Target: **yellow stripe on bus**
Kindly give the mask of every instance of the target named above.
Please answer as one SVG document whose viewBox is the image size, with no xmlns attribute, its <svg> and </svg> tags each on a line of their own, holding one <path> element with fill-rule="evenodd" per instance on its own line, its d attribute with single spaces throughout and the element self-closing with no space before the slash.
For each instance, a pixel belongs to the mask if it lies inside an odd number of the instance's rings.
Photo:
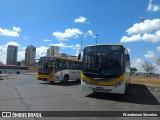
<svg viewBox="0 0 160 120">
<path fill-rule="evenodd" d="M 119 77 L 114 79 L 113 80 L 108 82 L 109 81 L 103 82 L 105 81 L 99 81 L 91 80 L 91 79 L 87 77 L 81 72 L 81 78 L 88 84 L 100 86 L 112 86 L 116 84 L 125 80 L 125 74 L 123 74 Z"/>
</svg>

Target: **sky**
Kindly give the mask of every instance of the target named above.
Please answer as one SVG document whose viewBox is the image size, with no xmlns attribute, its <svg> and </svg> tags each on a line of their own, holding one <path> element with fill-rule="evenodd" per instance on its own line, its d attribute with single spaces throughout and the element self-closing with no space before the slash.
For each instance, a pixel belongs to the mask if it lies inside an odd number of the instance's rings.
<svg viewBox="0 0 160 120">
<path fill-rule="evenodd" d="M 69 55 L 77 55 L 80 48 L 80 41 L 82 38 L 82 48 L 88 45 L 92 45 L 96 43 L 96 39 L 95 35 L 97 35 L 97 44 L 123 44 L 129 51 L 131 59 L 131 65 L 141 71 L 141 65 L 146 61 L 153 63 L 157 67 L 157 71 L 160 72 L 160 68 L 155 63 L 157 57 L 160 56 L 160 0 L 0 0 L 0 61 L 6 64 L 7 45 L 14 45 L 18 46 L 18 60 L 23 60 L 25 55 L 25 48 L 30 45 L 34 45 L 36 48 L 36 57 L 38 60 L 41 56 L 45 56 L 48 48 L 52 45 L 60 46 L 60 53 L 66 53 Z"/>
</svg>

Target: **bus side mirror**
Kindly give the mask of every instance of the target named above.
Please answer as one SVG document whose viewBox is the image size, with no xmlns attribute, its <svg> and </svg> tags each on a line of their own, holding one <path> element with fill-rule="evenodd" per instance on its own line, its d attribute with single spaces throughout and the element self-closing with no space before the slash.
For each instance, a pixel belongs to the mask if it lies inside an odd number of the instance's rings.
<svg viewBox="0 0 160 120">
<path fill-rule="evenodd" d="M 81 53 L 79 53 L 78 56 L 78 60 L 81 60 Z"/>
<path fill-rule="evenodd" d="M 126 61 L 130 61 L 130 57 L 129 54 L 126 54 Z"/>
</svg>

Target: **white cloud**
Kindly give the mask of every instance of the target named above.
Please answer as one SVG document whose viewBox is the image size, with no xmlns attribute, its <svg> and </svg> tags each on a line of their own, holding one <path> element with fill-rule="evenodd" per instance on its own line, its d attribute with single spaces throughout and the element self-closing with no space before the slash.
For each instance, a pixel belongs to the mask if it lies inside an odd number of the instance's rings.
<svg viewBox="0 0 160 120">
<path fill-rule="evenodd" d="M 80 44 L 72 45 L 68 45 L 63 43 L 60 43 L 56 44 L 49 44 L 53 46 L 58 46 L 62 49 L 68 48 L 73 50 L 77 53 L 75 54 L 78 55 L 80 48 Z"/>
<path fill-rule="evenodd" d="M 153 51 L 147 51 L 147 53 L 143 56 L 147 59 L 150 59 L 155 58 L 155 55 Z"/>
<path fill-rule="evenodd" d="M 87 19 L 85 17 L 79 16 L 79 18 L 74 19 L 74 22 L 77 23 L 86 23 Z"/>
<path fill-rule="evenodd" d="M 8 45 L 18 46 L 19 48 L 20 45 L 18 43 L 14 42 L 9 42 L 6 44 L 6 48 Z"/>
<path fill-rule="evenodd" d="M 0 45 L 0 62 L 4 63 L 5 64 L 6 63 L 6 59 L 7 47 L 4 45 Z"/>
<path fill-rule="evenodd" d="M 21 30 L 21 28 L 17 27 L 13 27 L 13 30 L 17 32 L 20 32 Z"/>
<path fill-rule="evenodd" d="M 147 11 L 154 11 L 155 12 L 160 10 L 160 6 L 158 5 L 156 5 L 152 4 L 152 0 L 149 0 L 149 5 L 148 3 Z"/>
<path fill-rule="evenodd" d="M 146 20 L 142 23 L 137 23 L 135 24 L 130 28 L 126 30 L 127 34 L 131 36 L 123 36 L 120 41 L 121 42 L 128 42 L 143 41 L 156 42 L 160 42 L 160 19 L 155 19 L 151 20 Z"/>
<path fill-rule="evenodd" d="M 160 47 L 157 47 L 157 51 L 159 51 L 160 53 Z"/>
<path fill-rule="evenodd" d="M 87 34 L 93 36 L 94 35 L 92 31 L 90 29 L 89 31 L 88 29 Z"/>
<path fill-rule="evenodd" d="M 58 46 L 62 48 L 66 48 L 67 46 L 67 45 L 63 43 L 59 43 L 57 44 L 49 44 L 52 46 Z"/>
<path fill-rule="evenodd" d="M 91 31 L 93 30 L 89 30 L 84 34 L 92 37 L 95 37 L 95 34 Z"/>
<path fill-rule="evenodd" d="M 20 61 L 25 59 L 25 50 L 21 51 L 23 50 L 19 51 L 18 50 L 17 61 Z"/>
<path fill-rule="evenodd" d="M 134 24 L 131 28 L 130 28 L 125 31 L 129 34 L 127 35 L 134 34 L 141 34 L 153 31 L 154 30 L 159 30 L 160 28 L 160 19 L 155 19 L 151 20 L 146 20 L 143 22 Z"/>
<path fill-rule="evenodd" d="M 68 45 L 63 43 L 60 43 L 56 44 L 49 44 L 53 46 L 58 46 L 62 48 L 63 49 L 67 48 L 76 49 L 80 49 L 80 44 L 72 45 Z"/>
<path fill-rule="evenodd" d="M 21 31 L 21 28 L 15 27 L 14 26 L 12 30 L 4 29 L 0 28 L 0 36 L 6 36 L 19 37 L 19 33 L 17 33 Z"/>
<path fill-rule="evenodd" d="M 160 31 L 156 31 L 156 32 L 152 34 L 146 33 L 142 35 L 139 34 L 130 36 L 131 37 L 123 36 L 120 41 L 121 42 L 123 42 L 121 43 L 126 42 L 130 42 L 143 41 L 147 41 L 155 43 L 156 42 L 160 42 Z"/>
<path fill-rule="evenodd" d="M 45 39 L 42 41 L 47 42 L 51 42 L 53 40 Z"/>
<path fill-rule="evenodd" d="M 42 56 L 46 56 L 47 55 L 47 51 L 48 47 L 42 46 L 37 48 L 36 49 L 36 59 L 38 59 Z"/>
<path fill-rule="evenodd" d="M 28 47 L 22 47 L 23 51 L 24 50 Z"/>
<path fill-rule="evenodd" d="M 69 29 L 71 28 L 67 29 L 66 28 L 65 32 L 53 32 L 53 36 L 54 36 L 60 41 L 67 40 L 69 38 L 77 38 L 79 34 L 80 36 L 82 33 L 79 29 L 75 28 Z"/>
<path fill-rule="evenodd" d="M 136 35 L 134 35 L 130 37 L 124 36 L 121 38 L 120 42 L 132 42 L 139 41 L 141 38 L 140 34 Z"/>
<path fill-rule="evenodd" d="M 25 36 L 22 38 L 25 40 L 31 39 L 31 37 Z"/>
<path fill-rule="evenodd" d="M 139 58 L 136 59 L 131 62 L 131 67 L 137 68 L 138 72 L 143 72 L 142 66 L 144 63 L 144 61 Z"/>
</svg>

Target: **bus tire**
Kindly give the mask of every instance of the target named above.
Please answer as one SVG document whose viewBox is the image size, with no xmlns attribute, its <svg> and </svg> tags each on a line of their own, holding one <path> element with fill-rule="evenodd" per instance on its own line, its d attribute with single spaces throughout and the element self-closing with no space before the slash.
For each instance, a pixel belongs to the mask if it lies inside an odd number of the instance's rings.
<svg viewBox="0 0 160 120">
<path fill-rule="evenodd" d="M 81 80 L 80 79 L 76 79 L 76 82 L 80 82 Z"/>
<path fill-rule="evenodd" d="M 98 93 L 99 92 L 93 91 L 93 94 L 97 95 Z"/>
<path fill-rule="evenodd" d="M 67 83 L 69 79 L 69 75 L 67 74 L 66 74 L 63 79 L 63 83 Z"/>
<path fill-rule="evenodd" d="M 17 70 L 16 74 L 20 74 L 19 70 L 18 72 Z"/>
<path fill-rule="evenodd" d="M 54 82 L 55 81 L 49 81 L 51 85 L 52 84 L 53 86 Z"/>
<path fill-rule="evenodd" d="M 0 73 L 1 75 L 1 70 Z"/>
</svg>

